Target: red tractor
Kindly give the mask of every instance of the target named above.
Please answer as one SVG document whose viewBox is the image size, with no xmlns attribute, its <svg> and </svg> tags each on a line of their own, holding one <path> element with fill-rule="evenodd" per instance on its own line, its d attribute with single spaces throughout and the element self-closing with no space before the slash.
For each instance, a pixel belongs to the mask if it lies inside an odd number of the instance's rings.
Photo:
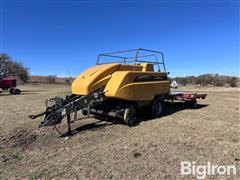
<svg viewBox="0 0 240 180">
<path fill-rule="evenodd" d="M 2 88 L 2 90 L 9 90 L 10 94 L 14 95 L 18 95 L 21 94 L 21 90 L 15 87 L 17 86 L 16 82 L 16 78 L 12 77 L 13 76 L 5 77 L 1 77 L 0 75 L 0 93 Z"/>
</svg>

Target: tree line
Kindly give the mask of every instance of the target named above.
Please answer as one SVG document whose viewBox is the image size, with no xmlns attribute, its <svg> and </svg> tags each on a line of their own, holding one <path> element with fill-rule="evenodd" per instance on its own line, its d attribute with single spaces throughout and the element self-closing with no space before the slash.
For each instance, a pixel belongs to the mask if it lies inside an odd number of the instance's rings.
<svg viewBox="0 0 240 180">
<path fill-rule="evenodd" d="M 12 59 L 8 54 L 4 53 L 0 53 L 0 78 L 11 76 L 15 76 L 19 78 L 18 79 L 25 83 L 29 82 L 31 79 L 30 80 L 30 75 L 29 68 L 26 67 L 21 63 L 17 61 Z M 57 76 L 55 75 L 50 75 L 46 76 L 46 83 L 56 83 Z M 64 83 L 69 84 L 71 83 L 71 78 L 64 80 Z"/>
<path fill-rule="evenodd" d="M 190 85 L 198 85 L 205 86 L 209 85 L 214 86 L 218 86 L 222 87 L 228 85 L 232 87 L 236 87 L 239 79 L 237 77 L 231 76 L 224 76 L 217 74 L 203 74 L 205 75 L 195 76 L 177 77 L 170 79 L 173 81 L 174 79 L 177 83 L 182 85 L 185 86 L 189 84 Z"/>
<path fill-rule="evenodd" d="M 235 77 L 227 76 L 223 76 L 216 74 L 205 74 L 203 75 L 197 76 L 193 76 L 179 77 L 171 78 L 171 81 L 175 80 L 178 84 L 185 86 L 189 84 L 192 85 L 200 85 L 205 86 L 209 85 L 216 86 L 224 86 L 228 85 L 232 87 L 236 87 L 239 80 L 239 78 Z M 9 55 L 4 53 L 0 53 L 0 78 L 13 75 L 18 77 L 21 81 L 26 82 L 28 82 L 30 75 L 29 70 L 30 69 L 26 67 L 21 63 L 11 59 Z M 47 84 L 48 83 L 55 83 L 56 81 L 57 76 L 55 75 L 50 75 L 46 77 Z M 71 79 L 67 79 L 66 78 L 65 83 L 69 84 Z"/>
</svg>

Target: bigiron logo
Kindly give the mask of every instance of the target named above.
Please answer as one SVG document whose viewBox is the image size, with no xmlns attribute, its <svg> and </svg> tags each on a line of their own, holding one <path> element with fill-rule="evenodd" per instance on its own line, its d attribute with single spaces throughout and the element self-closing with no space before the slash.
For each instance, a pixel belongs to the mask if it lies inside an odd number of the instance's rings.
<svg viewBox="0 0 240 180">
<path fill-rule="evenodd" d="M 192 162 L 188 161 L 184 161 L 182 162 L 181 163 L 181 175 L 188 176 L 186 175 L 191 175 L 197 178 L 198 179 L 203 179 L 207 177 L 207 176 L 222 175 L 228 176 L 232 177 L 237 175 L 240 171 L 239 167 L 238 169 L 235 165 L 219 165 L 208 162 L 207 163 L 203 165 L 199 165 L 194 161 Z"/>
</svg>

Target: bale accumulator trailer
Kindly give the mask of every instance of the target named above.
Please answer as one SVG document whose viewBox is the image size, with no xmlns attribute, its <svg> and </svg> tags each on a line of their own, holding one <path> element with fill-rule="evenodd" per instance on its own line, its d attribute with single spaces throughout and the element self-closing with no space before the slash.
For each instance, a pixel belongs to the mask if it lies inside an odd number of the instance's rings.
<svg viewBox="0 0 240 180">
<path fill-rule="evenodd" d="M 166 97 L 166 100 L 171 100 L 172 102 L 175 101 L 180 101 L 185 102 L 185 104 L 189 107 L 196 109 L 198 107 L 197 100 L 198 99 L 205 99 L 207 95 L 208 94 L 201 94 L 185 91 L 174 91 L 169 93 L 169 96 Z"/>
<path fill-rule="evenodd" d="M 58 97 L 52 98 L 46 101 L 46 110 L 40 114 L 28 116 L 32 119 L 42 116 L 45 116 L 39 127 L 48 126 L 54 126 L 60 124 L 65 116 L 67 117 L 68 133 L 71 134 L 71 114 L 74 113 L 74 122 L 77 118 L 77 112 L 81 110 L 83 116 L 93 115 L 99 117 L 107 117 L 112 116 L 129 126 L 131 126 L 137 122 L 136 112 L 141 109 L 145 112 L 150 112 L 153 118 L 161 117 L 164 107 L 164 102 L 167 100 L 180 100 L 193 103 L 193 107 L 196 107 L 196 99 L 201 98 L 205 98 L 207 94 L 181 93 L 175 94 L 170 92 L 170 84 L 164 61 L 164 57 L 162 52 L 139 48 L 139 49 L 100 54 L 98 57 L 96 66 L 90 68 L 83 72 L 76 78 L 72 84 L 72 95 L 67 95 L 65 99 Z M 108 58 L 108 62 L 101 62 L 102 58 Z M 116 59 L 121 60 L 116 62 Z"/>
</svg>

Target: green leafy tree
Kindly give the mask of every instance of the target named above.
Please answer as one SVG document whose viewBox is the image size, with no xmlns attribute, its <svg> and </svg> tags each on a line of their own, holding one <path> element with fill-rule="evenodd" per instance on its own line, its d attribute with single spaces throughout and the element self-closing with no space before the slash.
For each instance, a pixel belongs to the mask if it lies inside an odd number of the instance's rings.
<svg viewBox="0 0 240 180">
<path fill-rule="evenodd" d="M 5 76 L 14 75 L 20 78 L 21 81 L 26 82 L 28 81 L 29 77 L 29 69 L 25 67 L 24 66 L 22 63 L 18 62 L 12 60 L 9 55 L 4 53 L 0 53 L 0 70 L 1 76 Z"/>
</svg>

